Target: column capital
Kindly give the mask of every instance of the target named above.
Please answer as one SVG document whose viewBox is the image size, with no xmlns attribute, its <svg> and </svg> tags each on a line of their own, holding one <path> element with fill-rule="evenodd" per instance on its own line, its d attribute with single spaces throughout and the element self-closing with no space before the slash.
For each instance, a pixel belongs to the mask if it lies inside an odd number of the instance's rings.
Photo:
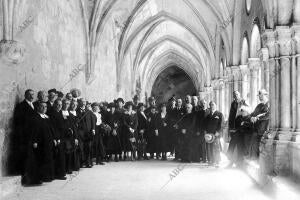
<svg viewBox="0 0 300 200">
<path fill-rule="evenodd" d="M 293 24 L 292 29 L 294 33 L 294 38 L 297 55 L 298 54 L 300 53 L 300 24 Z"/>
<path fill-rule="evenodd" d="M 292 51 L 292 30 L 287 26 L 277 26 L 276 29 L 277 37 L 279 48 L 279 52 L 281 56 L 286 56 L 291 55 Z"/>
<path fill-rule="evenodd" d="M 264 47 L 265 48 L 262 48 L 258 51 L 259 57 L 261 60 L 262 61 L 266 61 L 264 62 L 268 61 L 269 57 L 269 52 L 268 48 Z"/>
<path fill-rule="evenodd" d="M 233 77 L 235 80 L 238 80 L 241 74 L 240 67 L 238 66 L 231 66 L 231 69 Z"/>
<path fill-rule="evenodd" d="M 272 58 L 274 58 L 276 55 L 276 46 L 275 48 L 276 41 L 276 37 L 275 32 L 271 29 L 266 29 L 264 33 L 262 35 L 263 46 L 268 48 L 269 52 L 269 56 Z"/>
<path fill-rule="evenodd" d="M 242 76 L 248 74 L 249 73 L 249 69 L 248 65 L 241 65 L 239 66 L 240 70 Z"/>
<path fill-rule="evenodd" d="M 255 71 L 259 70 L 259 69 L 261 66 L 261 60 L 258 58 L 249 58 L 248 61 L 249 68 L 251 71 Z"/>
<path fill-rule="evenodd" d="M 225 69 L 226 75 L 229 79 L 230 77 L 231 75 L 232 77 L 232 72 L 231 67 L 228 67 L 228 65 Z"/>
</svg>

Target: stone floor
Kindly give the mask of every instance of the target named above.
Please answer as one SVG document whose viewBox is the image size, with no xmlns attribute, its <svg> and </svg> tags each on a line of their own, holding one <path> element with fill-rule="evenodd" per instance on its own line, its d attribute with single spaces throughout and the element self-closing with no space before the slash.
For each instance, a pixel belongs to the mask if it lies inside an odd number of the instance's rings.
<svg viewBox="0 0 300 200">
<path fill-rule="evenodd" d="M 160 161 L 153 160 L 149 161 L 130 162 L 130 161 L 117 163 L 113 162 L 109 163 L 104 166 L 95 166 L 91 169 L 83 169 L 78 173 L 68 177 L 68 181 L 55 181 L 36 187 L 22 187 L 14 194 L 5 199 L 10 200 L 16 199 L 29 200 L 36 199 L 41 200 L 100 200 L 115 200 L 119 199 L 138 200 L 144 200 L 177 199 L 182 200 L 186 199 L 191 200 L 195 199 L 214 200 L 261 200 L 276 199 L 274 195 L 274 191 L 257 185 L 242 171 L 235 169 L 215 168 L 202 164 L 182 164 L 171 161 Z M 296 199 L 300 199 L 299 196 L 289 196 L 289 200 Z M 286 199 L 283 194 L 279 199 Z"/>
</svg>

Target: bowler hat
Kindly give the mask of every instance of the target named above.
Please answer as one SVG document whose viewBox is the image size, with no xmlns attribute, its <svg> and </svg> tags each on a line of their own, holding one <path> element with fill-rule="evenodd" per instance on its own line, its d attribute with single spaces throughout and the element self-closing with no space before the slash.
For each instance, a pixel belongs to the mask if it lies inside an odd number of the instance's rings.
<svg viewBox="0 0 300 200">
<path fill-rule="evenodd" d="M 48 94 L 53 93 L 51 92 L 56 93 L 57 93 L 57 91 L 54 87 L 53 89 L 48 90 Z"/>
<path fill-rule="evenodd" d="M 122 102 L 124 105 L 124 101 L 123 98 L 119 98 L 118 97 L 117 102 Z"/>
<path fill-rule="evenodd" d="M 108 108 L 116 107 L 115 103 L 113 102 L 112 102 L 108 104 Z"/>
<path fill-rule="evenodd" d="M 128 103 L 127 101 L 124 107 L 127 108 L 130 106 L 133 106 L 134 105 L 132 101 L 128 101 Z"/>
<path fill-rule="evenodd" d="M 214 134 L 206 133 L 204 136 L 206 143 L 213 143 L 215 139 L 215 135 Z"/>
</svg>

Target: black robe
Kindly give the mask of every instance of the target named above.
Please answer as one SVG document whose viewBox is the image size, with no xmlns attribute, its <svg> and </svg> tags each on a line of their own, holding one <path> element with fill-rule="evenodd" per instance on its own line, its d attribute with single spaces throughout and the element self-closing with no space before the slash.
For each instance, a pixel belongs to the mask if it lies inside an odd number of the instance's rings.
<svg viewBox="0 0 300 200">
<path fill-rule="evenodd" d="M 55 173 L 56 177 L 60 178 L 65 176 L 66 174 L 66 168 L 65 163 L 66 165 L 65 154 L 66 149 L 65 146 L 65 135 L 67 135 L 70 133 L 66 133 L 68 130 L 68 126 L 70 126 L 70 124 L 64 124 L 68 122 L 64 119 L 61 111 L 59 112 L 52 110 L 49 114 L 50 119 L 54 128 L 55 134 L 55 139 L 56 141 L 60 140 L 60 141 L 55 148 L 54 154 L 55 164 Z"/>
<path fill-rule="evenodd" d="M 180 157 L 182 161 L 190 162 L 191 160 L 191 152 L 195 150 L 193 149 L 191 149 L 191 143 L 192 137 L 195 131 L 195 124 L 196 120 L 195 119 L 195 115 L 192 113 L 188 114 L 185 114 L 179 124 L 179 128 L 181 136 L 181 148 L 180 146 L 181 152 Z M 184 128 L 186 131 L 186 133 L 185 134 L 181 132 Z"/>
<path fill-rule="evenodd" d="M 25 165 L 27 148 L 30 140 L 32 124 L 32 121 L 36 113 L 32 107 L 25 100 L 23 101 L 17 105 L 14 111 L 14 117 L 13 121 L 14 125 L 14 130 L 12 135 L 11 136 L 11 149 L 10 150 L 12 154 L 10 157 L 10 168 L 16 168 L 11 170 L 23 174 Z"/>
<path fill-rule="evenodd" d="M 127 112 L 125 112 L 124 115 L 124 132 L 126 136 L 126 138 L 124 142 L 124 147 L 125 151 L 135 151 L 136 149 L 136 142 L 133 142 L 133 138 L 136 140 L 137 138 L 136 133 L 138 125 L 138 118 L 136 113 L 134 112 L 130 114 Z M 129 128 L 131 128 L 135 131 L 133 132 L 134 133 L 130 132 Z M 130 141 L 131 139 L 132 141 Z"/>
<path fill-rule="evenodd" d="M 31 132 L 30 142 L 28 144 L 28 155 L 26 163 L 25 173 L 24 177 L 25 181 L 25 184 L 33 184 L 39 181 L 49 181 L 53 180 L 54 176 L 54 162 L 53 157 L 54 141 L 53 143 L 54 137 L 54 130 L 51 122 L 49 118 L 43 118 L 37 113 L 35 117 L 34 116 Z M 33 148 L 33 143 L 37 143 L 37 148 Z"/>
</svg>

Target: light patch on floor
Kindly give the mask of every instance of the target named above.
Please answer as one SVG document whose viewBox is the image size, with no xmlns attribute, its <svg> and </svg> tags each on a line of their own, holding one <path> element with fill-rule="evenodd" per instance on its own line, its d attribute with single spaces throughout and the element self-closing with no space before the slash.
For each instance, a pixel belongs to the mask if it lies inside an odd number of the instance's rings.
<svg viewBox="0 0 300 200">
<path fill-rule="evenodd" d="M 268 198 L 269 194 L 264 192 L 242 171 L 235 169 L 214 168 L 203 164 L 183 164 L 172 161 L 161 161 L 151 160 L 151 161 L 130 162 L 130 161 L 117 163 L 113 162 L 109 163 L 104 166 L 95 166 L 91 169 L 82 169 L 78 175 L 69 176 L 67 181 L 61 181 L 57 180 L 38 187 L 22 187 L 16 194 L 6 199 L 13 200 L 11 199 L 33 200 L 31 199 L 46 200 L 116 200 L 120 199 L 137 200 L 158 200 L 162 199 L 173 200 L 192 200 L 196 199 L 211 200 L 266 200 L 275 198 Z"/>
</svg>

